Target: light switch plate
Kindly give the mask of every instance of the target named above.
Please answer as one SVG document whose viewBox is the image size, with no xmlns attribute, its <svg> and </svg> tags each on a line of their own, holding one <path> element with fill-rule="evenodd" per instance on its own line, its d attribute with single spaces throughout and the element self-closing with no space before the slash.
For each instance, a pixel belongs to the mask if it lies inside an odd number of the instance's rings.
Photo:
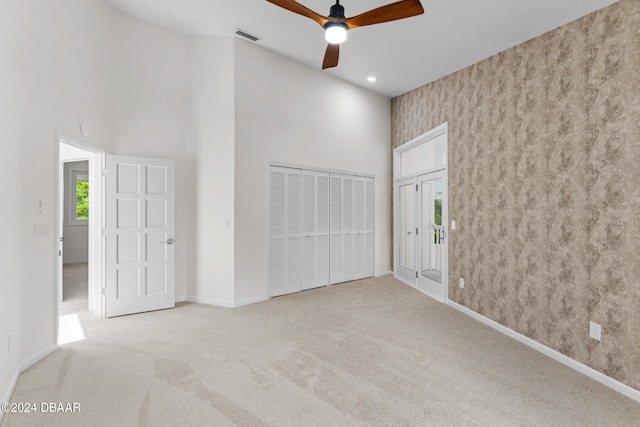
<svg viewBox="0 0 640 427">
<path fill-rule="evenodd" d="M 464 280 L 465 279 L 461 278 L 459 280 L 459 286 L 460 288 L 464 288 Z"/>
<path fill-rule="evenodd" d="M 456 228 L 456 224 L 455 220 L 452 220 L 451 223 L 451 230 L 455 230 Z"/>
</svg>

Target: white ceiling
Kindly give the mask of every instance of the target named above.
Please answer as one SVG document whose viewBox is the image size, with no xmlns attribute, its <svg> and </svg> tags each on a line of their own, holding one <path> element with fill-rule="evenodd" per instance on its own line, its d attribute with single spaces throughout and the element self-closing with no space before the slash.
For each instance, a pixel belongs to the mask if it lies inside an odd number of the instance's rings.
<svg viewBox="0 0 640 427">
<path fill-rule="evenodd" d="M 393 97 L 433 81 L 618 1 L 614 0 L 421 0 L 426 13 L 417 17 L 355 29 L 349 32 L 349 38 L 341 47 L 340 59 L 338 67 L 324 71 L 387 96 Z M 189 35 L 232 36 L 238 28 L 261 38 L 256 44 L 320 70 L 326 47 L 322 28 L 312 20 L 285 10 L 264 0 L 106 0 L 112 7 L 152 23 Z M 347 17 L 390 3 L 395 0 L 341 0 Z M 302 4 L 326 17 L 334 0 L 298 0 Z M 378 81 L 371 84 L 365 79 L 372 74 Z"/>
</svg>

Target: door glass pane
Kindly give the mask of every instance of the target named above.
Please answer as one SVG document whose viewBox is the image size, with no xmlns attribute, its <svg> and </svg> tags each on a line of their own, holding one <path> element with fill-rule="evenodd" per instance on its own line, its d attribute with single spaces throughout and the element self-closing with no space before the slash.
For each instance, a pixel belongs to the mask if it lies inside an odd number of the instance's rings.
<svg viewBox="0 0 640 427">
<path fill-rule="evenodd" d="M 414 220 L 414 200 L 416 192 L 413 183 L 408 185 L 400 186 L 399 190 L 399 262 L 400 266 L 410 270 L 415 271 L 414 238 L 415 227 Z"/>
<path fill-rule="evenodd" d="M 421 238 L 421 274 L 425 277 L 440 283 L 442 282 L 442 251 L 444 240 L 444 228 L 442 222 L 442 202 L 443 182 L 442 177 L 434 180 L 424 181 L 421 184 L 421 217 L 422 221 L 421 228 L 423 231 Z"/>
</svg>

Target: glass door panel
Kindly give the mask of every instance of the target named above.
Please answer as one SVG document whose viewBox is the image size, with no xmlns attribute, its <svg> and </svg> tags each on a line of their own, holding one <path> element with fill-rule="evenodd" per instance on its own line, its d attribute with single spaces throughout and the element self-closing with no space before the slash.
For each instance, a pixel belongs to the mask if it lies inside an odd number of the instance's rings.
<svg viewBox="0 0 640 427">
<path fill-rule="evenodd" d="M 421 273 L 423 276 L 441 283 L 442 281 L 442 251 L 444 236 L 444 232 L 442 222 L 442 178 L 422 182 L 422 230 L 424 231 L 421 237 L 422 252 L 421 261 Z"/>
<path fill-rule="evenodd" d="M 430 295 L 441 300 L 446 300 L 446 280 L 447 250 L 445 237 L 446 211 L 446 179 L 443 171 L 439 171 L 418 177 L 419 185 L 419 235 L 420 239 L 419 248 L 419 273 L 418 287 Z"/>
</svg>

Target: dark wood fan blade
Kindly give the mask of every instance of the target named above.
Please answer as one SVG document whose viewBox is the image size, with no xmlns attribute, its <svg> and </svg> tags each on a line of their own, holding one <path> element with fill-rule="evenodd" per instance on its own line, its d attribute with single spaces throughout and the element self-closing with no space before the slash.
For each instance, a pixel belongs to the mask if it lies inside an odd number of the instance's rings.
<svg viewBox="0 0 640 427">
<path fill-rule="evenodd" d="M 370 25 L 407 18 L 419 15 L 424 13 L 424 9 L 419 0 L 404 0 L 376 8 L 353 17 L 346 20 L 346 23 L 350 29 Z"/>
<path fill-rule="evenodd" d="M 293 0 L 266 0 L 269 2 L 290 11 L 301 15 L 309 18 L 313 20 L 319 24 L 324 27 L 324 25 L 328 22 L 327 18 L 311 10 L 297 2 Z"/>
<path fill-rule="evenodd" d="M 323 69 L 335 67 L 338 65 L 339 53 L 339 44 L 328 44 L 323 63 L 322 68 Z"/>
</svg>

